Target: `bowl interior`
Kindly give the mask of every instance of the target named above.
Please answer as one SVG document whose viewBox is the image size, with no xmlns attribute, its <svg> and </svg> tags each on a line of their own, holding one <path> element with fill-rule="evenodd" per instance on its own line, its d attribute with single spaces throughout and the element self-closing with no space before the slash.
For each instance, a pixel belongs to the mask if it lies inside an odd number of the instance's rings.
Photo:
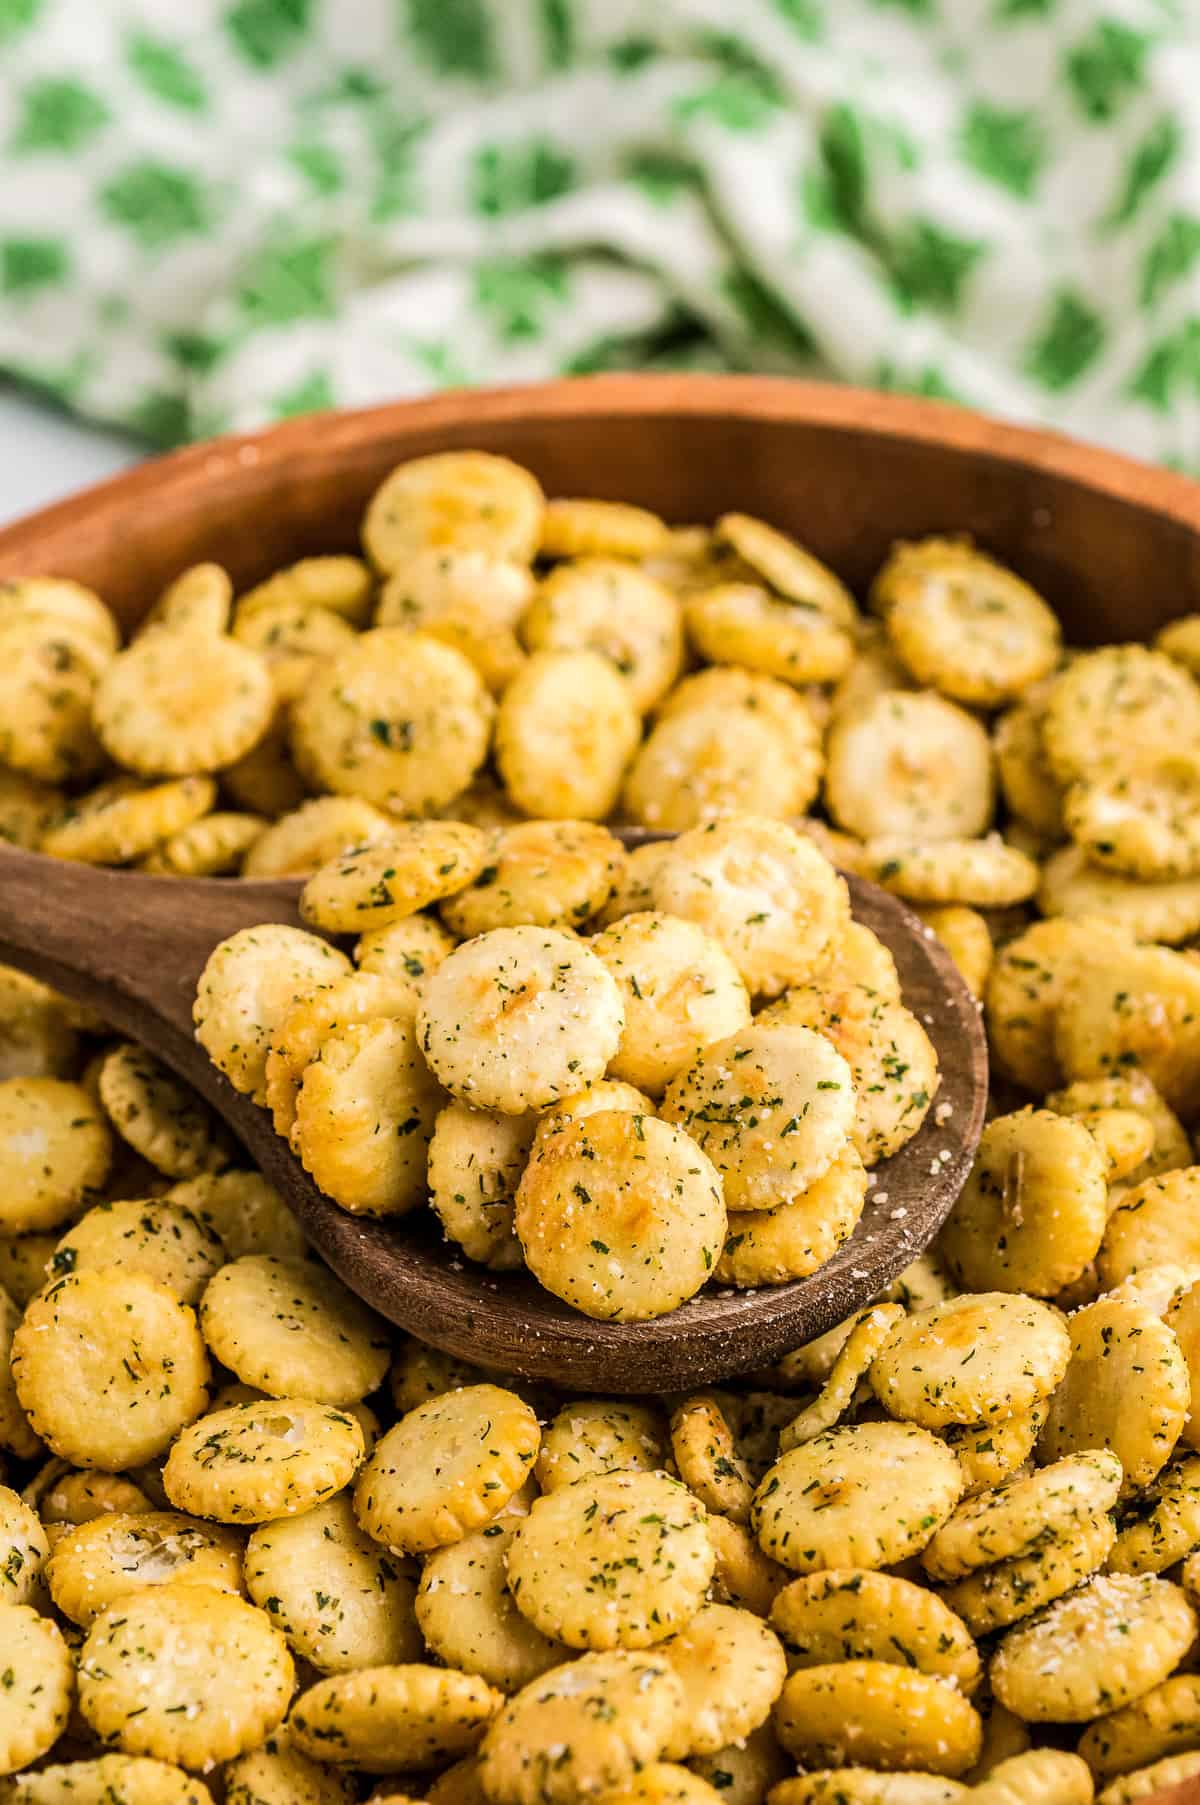
<svg viewBox="0 0 1200 1805">
<path fill-rule="evenodd" d="M 550 493 L 632 499 L 681 524 L 740 508 L 789 529 L 861 593 L 895 539 L 936 532 L 969 533 L 1045 592 L 1076 643 L 1150 634 L 1163 621 L 1200 604 L 1200 489 L 1179 477 L 1046 435 L 996 425 L 944 404 L 758 378 L 617 376 L 498 392 L 460 392 L 359 414 L 314 416 L 259 434 L 198 447 L 148 465 L 0 533 L 0 577 L 45 572 L 90 582 L 131 625 L 176 571 L 197 558 L 217 558 L 243 586 L 300 554 L 358 549 L 358 524 L 371 490 L 396 461 L 436 450 L 479 448 L 506 454 L 532 468 Z"/>
</svg>

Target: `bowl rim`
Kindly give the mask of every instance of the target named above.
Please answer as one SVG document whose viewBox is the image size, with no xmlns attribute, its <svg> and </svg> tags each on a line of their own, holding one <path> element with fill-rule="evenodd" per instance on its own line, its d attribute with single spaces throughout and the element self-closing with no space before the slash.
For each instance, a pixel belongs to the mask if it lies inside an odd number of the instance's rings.
<svg viewBox="0 0 1200 1805">
<path fill-rule="evenodd" d="M 433 436 L 476 419 L 482 426 L 531 421 L 724 417 L 732 423 L 792 423 L 947 450 L 1000 464 L 1015 464 L 1152 512 L 1192 534 L 1200 534 L 1200 481 L 1052 429 L 1010 423 L 954 403 L 839 384 L 760 375 L 631 372 L 572 377 L 520 385 L 446 390 L 364 408 L 323 411 L 190 445 L 146 460 L 0 527 L 0 580 L 6 564 L 19 561 L 30 537 L 94 525 L 110 511 L 153 497 L 159 501 L 198 485 L 218 486 L 253 468 L 258 475 L 305 455 L 318 441 L 322 457 L 358 452 L 396 429 Z"/>
</svg>

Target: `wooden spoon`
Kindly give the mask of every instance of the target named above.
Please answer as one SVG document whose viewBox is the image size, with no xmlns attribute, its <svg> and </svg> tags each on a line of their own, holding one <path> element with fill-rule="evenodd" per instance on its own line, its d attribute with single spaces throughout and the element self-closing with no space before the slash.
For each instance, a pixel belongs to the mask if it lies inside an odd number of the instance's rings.
<svg viewBox="0 0 1200 1805">
<path fill-rule="evenodd" d="M 141 1042 L 209 1101 L 297 1216 L 308 1238 L 342 1280 L 386 1317 L 432 1345 L 475 1363 L 581 1390 L 653 1393 L 682 1389 L 762 1366 L 832 1327 L 876 1295 L 930 1242 L 965 1182 L 981 1130 L 987 1093 L 987 1054 L 979 1011 L 948 955 L 905 906 L 864 880 L 848 877 L 854 914 L 892 949 L 907 1003 L 924 1023 L 938 1053 L 942 1083 L 926 1124 L 899 1154 L 877 1168 L 856 1233 L 820 1271 L 805 1280 L 748 1293 L 713 1287 L 665 1317 L 626 1325 L 595 1322 L 560 1302 L 525 1274 L 492 1275 L 443 1240 L 430 1211 L 388 1223 L 348 1214 L 322 1194 L 273 1128 L 270 1115 L 233 1089 L 192 1036 L 192 1004 L 199 974 L 215 943 L 242 928 L 269 922 L 298 923 L 299 881 L 167 879 L 66 863 L 3 846 L 0 850 L 0 957 L 96 1010 L 119 1031 Z"/>
</svg>

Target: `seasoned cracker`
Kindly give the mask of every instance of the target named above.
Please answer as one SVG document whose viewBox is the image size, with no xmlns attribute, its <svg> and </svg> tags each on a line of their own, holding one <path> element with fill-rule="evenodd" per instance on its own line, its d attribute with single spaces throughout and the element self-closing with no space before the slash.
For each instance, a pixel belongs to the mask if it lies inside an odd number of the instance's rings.
<svg viewBox="0 0 1200 1805">
<path fill-rule="evenodd" d="M 473 881 L 442 902 L 440 912 L 449 930 L 463 939 L 498 928 L 530 925 L 580 930 L 609 903 L 624 877 L 628 859 L 622 844 L 606 829 L 591 821 L 527 821 L 491 833 Z"/>
<path fill-rule="evenodd" d="M 931 1429 L 1001 1420 L 1052 1395 L 1066 1372 L 1071 1355 L 1071 1338 L 1056 1313 L 1035 1299 L 994 1292 L 966 1295 L 919 1312 L 896 1325 L 872 1365 L 869 1379 L 881 1403 L 892 1415 Z M 1081 1446 L 1097 1447 L 1105 1444 L 1099 1437 Z"/>
<path fill-rule="evenodd" d="M 47 1536 L 38 1515 L 20 1495 L 5 1485 L 0 1485 L 0 1605 L 33 1605 L 37 1604 L 43 1568 L 49 1552 Z"/>
<path fill-rule="evenodd" d="M 943 1595 L 947 1604 L 966 1622 L 974 1635 L 983 1637 L 1027 1618 L 1068 1593 L 1103 1567 L 1114 1547 L 1115 1527 L 1109 1515 L 1086 1515 L 1031 1552 L 982 1567 L 947 1587 Z"/>
<path fill-rule="evenodd" d="M 0 1775 L 13 1774 L 48 1753 L 66 1726 L 74 1690 L 74 1669 L 70 1651 L 55 1623 L 31 1607 L 0 1600 L 0 1648 L 5 1662 L 0 1689 Z"/>
<path fill-rule="evenodd" d="M 625 1019 L 619 989 L 609 971 L 591 950 L 560 930 L 525 927 L 494 930 L 458 947 L 426 981 L 417 1016 L 418 1043 L 438 1080 L 463 1102 L 512 1114 L 544 1108 L 601 1077 L 618 1046 Z"/>
<path fill-rule="evenodd" d="M 364 1459 L 364 1436 L 359 1424 L 351 1414 L 304 1400 L 288 1399 L 234 1404 L 200 1417 L 173 1442 L 161 1480 L 172 1506 L 182 1511 L 228 1523 L 259 1523 L 306 1512 L 347 1485 Z"/>
<path fill-rule="evenodd" d="M 320 796 L 267 811 L 279 816 L 255 843 L 244 860 L 243 876 L 262 878 L 307 875 L 356 848 L 390 840 L 397 826 L 394 819 L 358 796 Z"/>
<path fill-rule="evenodd" d="M 994 1118 L 984 1129 L 972 1170 L 939 1239 L 939 1249 L 959 1281 L 973 1291 L 1002 1290 L 1051 1297 L 1077 1280 L 1096 1256 L 1105 1235 L 1109 1208 L 1106 1163 L 1094 1138 L 1083 1123 L 1042 1110 L 1028 1109 Z"/>
<path fill-rule="evenodd" d="M 55 1453 L 81 1466 L 119 1469 L 138 1465 L 164 1453 L 181 1430 L 197 1418 L 206 1405 L 209 1365 L 193 1311 L 157 1280 L 133 1268 L 109 1267 L 76 1272 L 57 1280 L 32 1300 L 13 1338 L 11 1360 L 17 1394 L 34 1427 Z"/>
<path fill-rule="evenodd" d="M 54 1078 L 11 1078 L 0 1082 L 0 1156 L 6 1180 L 0 1198 L 0 1225 L 7 1234 L 21 1234 L 55 1228 L 81 1210 L 108 1177 L 112 1155 L 112 1137 L 101 1112 L 80 1084 Z"/>
<path fill-rule="evenodd" d="M 557 819 L 604 820 L 614 809 L 626 767 L 640 739 L 640 718 L 627 684 L 609 661 L 594 651 L 539 651 L 532 655 L 504 692 L 497 715 L 494 748 L 497 767 L 512 801 L 527 815 Z"/>
<path fill-rule="evenodd" d="M 713 1273 L 725 1239 L 727 1220 L 720 1174 L 703 1149 L 688 1133 L 666 1121 L 620 1110 L 602 1110 L 553 1135 L 535 1149 L 516 1190 L 513 1224 L 528 1266 L 543 1286 L 590 1317 L 611 1321 L 641 1321 L 665 1314 L 696 1293 Z"/>
<path fill-rule="evenodd" d="M 98 1073 L 98 1093 L 107 1115 L 124 1140 L 156 1169 L 172 1179 L 186 1179 L 206 1171 L 218 1170 L 229 1161 L 229 1151 L 210 1111 L 194 1091 L 144 1048 L 127 1041 L 106 1054 Z"/>
<path fill-rule="evenodd" d="M 448 1237 L 459 1245 L 469 1258 L 495 1270 L 510 1270 L 523 1264 L 523 1253 L 514 1228 L 515 1199 L 533 1140 L 536 1118 L 475 1109 L 455 1101 L 438 1112 L 428 1150 L 427 1180 L 430 1203 Z"/>
<path fill-rule="evenodd" d="M 416 1600 L 416 1615 L 428 1649 L 446 1665 L 476 1675 L 505 1694 L 512 1694 L 567 1658 L 569 1651 L 559 1642 L 542 1634 L 519 1610 L 507 1583 L 507 1556 L 525 1511 L 520 1493 L 493 1523 L 431 1553 L 425 1561 Z"/>
<path fill-rule="evenodd" d="M 980 1676 L 980 1657 L 965 1623 L 933 1592 L 897 1575 L 859 1568 L 831 1568 L 792 1580 L 775 1598 L 769 1618 L 782 1643 L 790 1671 L 845 1660 L 886 1660 L 948 1680 L 968 1695 L 976 1689 Z"/>
<path fill-rule="evenodd" d="M 257 1390 L 278 1398 L 301 1397 L 325 1404 L 346 1405 L 358 1402 L 381 1383 L 390 1361 L 390 1342 L 384 1322 L 326 1269 L 309 1260 L 252 1254 L 226 1264 L 207 1286 L 200 1308 L 200 1324 L 207 1344 L 223 1366 Z"/>
<path fill-rule="evenodd" d="M 396 467 L 373 494 L 362 523 L 363 546 L 376 569 L 387 574 L 399 568 L 412 554 L 427 550 L 478 550 L 528 564 L 543 541 L 545 499 L 534 475 L 508 459 L 480 451 L 447 452 L 407 460 Z"/>
<path fill-rule="evenodd" d="M 360 1668 L 321 1680 L 298 1697 L 288 1719 L 289 1736 L 297 1749 L 315 1759 L 373 1774 L 425 1768 L 472 1751 L 502 1702 L 502 1696 L 476 1676 L 419 1663 Z"/>
<path fill-rule="evenodd" d="M 1196 1632 L 1196 1615 L 1181 1589 L 1154 1576 L 1103 1575 L 1092 1579 L 1004 1637 L 990 1664 L 991 1683 L 1002 1703 L 1027 1722 L 1081 1723 L 1131 1703 L 1165 1679 L 1191 1644 Z"/>
<path fill-rule="evenodd" d="M 558 565 L 543 581 L 521 621 L 521 638 L 530 651 L 592 651 L 608 659 L 627 682 L 635 708 L 644 713 L 656 705 L 677 681 L 683 663 L 684 649 L 682 612 L 678 600 L 664 584 L 635 565 L 612 557 L 586 557 Z"/>
<path fill-rule="evenodd" d="M 443 821 L 397 822 L 387 842 L 353 849 L 318 869 L 308 880 L 301 894 L 300 913 L 307 923 L 326 932 L 356 934 L 394 923 L 470 885 L 483 868 L 488 844 L 481 830 L 463 823 Z"/>
<path fill-rule="evenodd" d="M 1161 1470 L 1180 1436 L 1188 1412 L 1190 1387 L 1187 1365 L 1174 1332 L 1147 1308 L 1115 1298 L 1103 1298 L 1075 1313 L 1068 1325 L 1072 1355 L 1064 1379 L 1052 1400 L 1038 1446 L 1043 1459 L 1055 1460 L 1081 1449 L 1108 1447 L 1120 1459 L 1125 1475 L 1123 1496 L 1148 1485 Z"/>
<path fill-rule="evenodd" d="M 702 588 L 686 597 L 684 611 L 688 637 L 698 652 L 711 663 L 737 665 L 798 685 L 837 681 L 850 665 L 854 645 L 848 633 L 810 602 L 796 602 L 776 596 L 758 583 L 732 580 Z"/>
<path fill-rule="evenodd" d="M 926 540 L 913 545 L 897 544 L 876 579 L 873 594 L 883 609 L 889 642 L 916 680 L 971 706 L 994 707 L 1012 700 L 1054 669 L 1060 653 L 1061 632 L 1057 618 L 1039 594 L 1012 571 L 962 540 Z"/>
<path fill-rule="evenodd" d="M 864 1207 L 868 1182 L 862 1160 L 852 1146 L 847 1146 L 821 1178 L 793 1199 L 772 1209 L 728 1212 L 728 1233 L 714 1274 L 719 1283 L 752 1289 L 765 1284 L 779 1284 L 808 1275 L 823 1265 L 852 1234 Z"/>
<path fill-rule="evenodd" d="M 765 1552 L 795 1573 L 805 1574 L 827 1567 L 889 1567 L 920 1551 L 951 1513 L 963 1492 L 963 1476 L 954 1455 L 933 1435 L 917 1426 L 884 1421 L 834 1429 L 782 1455 L 759 1485 L 752 1509 L 752 1526 Z"/>
<path fill-rule="evenodd" d="M 524 1482 L 536 1457 L 541 1434 L 535 1414 L 517 1395 L 492 1384 L 478 1384 L 445 1393 L 409 1411 L 375 1446 L 355 1485 L 355 1511 L 362 1527 L 385 1546 L 407 1553 L 423 1553 L 448 1544 L 493 1521 Z"/>
<path fill-rule="evenodd" d="M 699 1393 L 683 1400 L 672 1410 L 670 1425 L 671 1448 L 681 1479 L 708 1510 L 742 1524 L 748 1522 L 755 1488 L 749 1465 L 739 1456 L 735 1436 L 722 1410 L 718 1395 Z"/>
<path fill-rule="evenodd" d="M 684 1710 L 683 1687 L 662 1652 L 613 1651 L 589 1654 L 556 1668 L 523 1688 L 498 1714 L 482 1742 L 479 1775 L 489 1805 L 572 1805 L 580 1798 L 592 1798 L 628 1783 L 640 1768 L 659 1759 Z"/>
<path fill-rule="evenodd" d="M 805 1767 L 861 1761 L 864 1765 L 958 1776 L 972 1767 L 981 1747 L 982 1727 L 977 1711 L 955 1688 L 942 1679 L 884 1661 L 846 1660 L 827 1665 L 798 1669 L 787 1679 L 776 1712 L 776 1729 L 785 1748 Z"/>
<path fill-rule="evenodd" d="M 765 1723 L 786 1679 L 787 1668 L 783 1649 L 776 1633 L 749 1611 L 721 1603 L 703 1605 L 685 1626 L 661 1647 L 683 1685 L 686 1708 L 665 1754 L 674 1761 L 714 1754 L 727 1745 L 741 1740 Z"/>
<path fill-rule="evenodd" d="M 414 1612 L 415 1582 L 403 1563 L 366 1535 L 355 1520 L 349 1493 L 343 1492 L 299 1515 L 265 1523 L 252 1530 L 245 1547 L 245 1584 L 251 1600 L 265 1611 L 286 1638 L 291 1650 L 323 1673 L 418 1660 L 424 1648 Z"/>
<path fill-rule="evenodd" d="M 122 1597 L 92 1624 L 82 1649 L 79 1668 L 79 1706 L 84 1719 L 97 1734 L 131 1756 L 143 1755 L 197 1769 L 237 1756 L 258 1745 L 282 1721 L 294 1684 L 294 1666 L 283 1639 L 262 1612 L 229 1592 L 199 1583 L 147 1587 Z"/>
<path fill-rule="evenodd" d="M 424 1197 L 426 1156 L 442 1094 L 421 1055 L 413 1022 L 406 1007 L 404 1016 L 370 1020 L 338 1028 L 325 1037 L 299 1082 L 291 1137 L 294 1151 L 322 1190 L 349 1211 L 378 1216 L 404 1215 Z M 360 973 L 358 983 L 369 981 Z"/>
<path fill-rule="evenodd" d="M 397 627 L 431 636 L 454 648 L 473 664 L 491 693 L 499 696 L 523 664 L 523 653 L 514 631 L 536 588 L 532 574 L 526 565 L 481 549 L 429 549 L 417 552 L 390 575 L 381 592 L 374 622 L 378 627 Z"/>
<path fill-rule="evenodd" d="M 863 840 L 881 835 L 910 835 L 926 841 L 969 837 L 986 831 L 992 820 L 994 789 L 992 754 L 985 730 L 967 711 L 936 695 L 887 692 L 837 715 L 828 737 L 825 799 L 836 824 Z"/>
<path fill-rule="evenodd" d="M 619 1470 L 657 1471 L 664 1467 L 668 1441 L 660 1415 L 649 1405 L 632 1400 L 577 1398 L 565 1403 L 543 1432 L 534 1474 L 544 1494 L 579 1480 Z"/>
<path fill-rule="evenodd" d="M 812 843 L 785 823 L 753 817 L 742 817 L 680 834 L 655 867 L 651 880 L 654 908 L 696 922 L 729 953 L 752 995 L 776 996 L 790 984 L 805 981 L 850 920 L 846 885 Z"/>
<path fill-rule="evenodd" d="M 193 1013 L 197 1039 L 235 1088 L 265 1104 L 266 1062 L 272 1038 L 290 1011 L 313 990 L 350 973 L 349 961 L 334 946 L 300 929 L 274 924 L 240 930 L 218 944 L 209 957 L 199 979 Z"/>
<path fill-rule="evenodd" d="M 94 702 L 94 725 L 106 752 L 120 764 L 142 776 L 178 776 L 215 771 L 246 755 L 268 731 L 275 709 L 275 695 L 267 665 L 258 653 L 230 638 L 205 631 L 153 626 L 111 661 L 97 685 Z"/>
<path fill-rule="evenodd" d="M 475 667 L 456 650 L 427 635 L 380 627 L 364 634 L 318 671 L 290 709 L 290 733 L 293 756 L 311 787 L 362 799 L 400 816 L 432 815 L 465 788 L 485 761 L 495 707 Z"/>
<path fill-rule="evenodd" d="M 1111 645 L 1079 655 L 1056 681 L 1048 696 L 1043 724 L 1043 743 L 1050 766 L 1059 783 L 1069 783 L 1106 765 L 1128 759 L 1130 748 L 1136 748 L 1139 756 L 1155 750 L 1171 751 L 1194 740 L 1200 731 L 1200 689 L 1187 671 L 1162 654 L 1138 645 Z"/>
<path fill-rule="evenodd" d="M 663 1117 L 682 1126 L 720 1170 L 727 1207 L 740 1212 L 774 1209 L 793 1201 L 826 1175 L 847 1146 L 855 1120 L 857 1095 L 850 1066 L 828 1039 L 806 1027 L 757 1022 L 708 1047 L 668 1085 L 663 1102 Z"/>
<path fill-rule="evenodd" d="M 56 1607 L 67 1617 L 86 1628 L 118 1600 L 144 1587 L 182 1583 L 200 1584 L 235 1593 L 242 1591 L 242 1546 L 237 1534 L 225 1528 L 172 1512 L 143 1511 L 136 1514 L 105 1513 L 57 1538 L 46 1567 L 47 1585 Z"/>
<path fill-rule="evenodd" d="M 90 1208 L 51 1249 L 43 1267 L 43 1277 L 53 1279 L 72 1273 L 114 1267 L 126 1267 L 148 1274 L 173 1293 L 182 1303 L 195 1306 L 213 1274 L 225 1263 L 226 1249 L 208 1222 L 180 1204 L 159 1198 L 122 1200 L 97 1204 Z"/>
<path fill-rule="evenodd" d="M 645 1649 L 686 1626 L 702 1603 L 715 1563 L 702 1505 L 677 1481 L 662 1474 L 620 1471 L 586 1478 L 537 1499 L 517 1527 L 507 1555 L 508 1585 L 518 1608 L 542 1634 L 580 1649 Z"/>
<path fill-rule="evenodd" d="M 1067 1457 L 964 1502 L 924 1549 L 920 1560 L 927 1574 L 937 1583 L 946 1583 L 999 1561 L 1026 1555 L 1115 1506 L 1124 1474 L 1115 1455 L 1101 1449 Z"/>
</svg>

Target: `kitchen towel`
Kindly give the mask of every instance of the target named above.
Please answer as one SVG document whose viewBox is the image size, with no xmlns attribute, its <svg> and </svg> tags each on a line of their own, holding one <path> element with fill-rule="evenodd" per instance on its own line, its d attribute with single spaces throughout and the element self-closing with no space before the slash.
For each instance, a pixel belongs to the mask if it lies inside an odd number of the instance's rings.
<svg viewBox="0 0 1200 1805">
<path fill-rule="evenodd" d="M 167 444 L 330 405 L 359 405 L 436 386 L 509 382 L 617 367 L 733 369 L 829 377 L 955 399 L 1200 472 L 1200 0 L 0 0 L 0 369 L 40 386 L 77 411 Z"/>
</svg>

